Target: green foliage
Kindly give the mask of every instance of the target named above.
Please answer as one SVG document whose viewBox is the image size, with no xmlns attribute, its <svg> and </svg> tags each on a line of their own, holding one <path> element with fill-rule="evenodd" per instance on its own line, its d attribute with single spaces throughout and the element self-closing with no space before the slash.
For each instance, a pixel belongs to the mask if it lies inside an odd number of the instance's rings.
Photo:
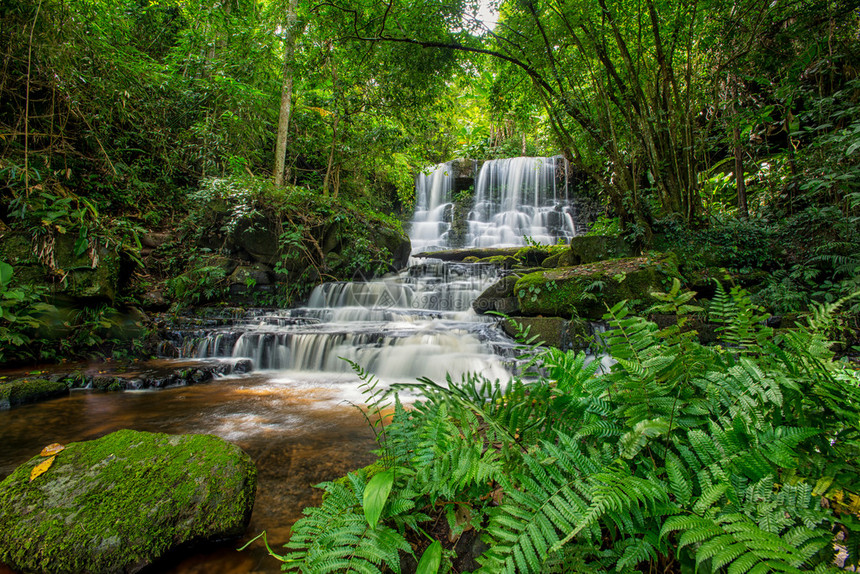
<svg viewBox="0 0 860 574">
<path fill-rule="evenodd" d="M 675 314 L 678 323 L 661 330 L 618 304 L 606 313 L 611 327 L 602 338 L 615 365 L 603 374 L 583 355 L 552 350 L 538 357 L 542 376 L 532 381 L 489 382 L 476 375 L 442 385 L 426 380 L 396 388 L 420 393 L 422 399 L 407 411 L 396 398 L 394 417 L 381 440 L 386 467 L 395 473 L 392 496 L 408 496 L 424 520 L 427 510 L 452 503 L 469 505 L 475 525 L 491 546 L 480 558 L 481 572 L 634 571 L 729 572 L 833 572 L 835 532 L 843 532 L 849 565 L 860 563 L 860 530 L 852 516 L 821 504 L 821 496 L 835 503 L 859 488 L 857 463 L 860 445 L 860 376 L 835 362 L 822 333 L 832 309 L 822 309 L 813 324 L 777 336 L 759 323 L 761 318 L 745 291 L 719 287 L 709 313 L 721 324 L 722 346 L 703 347 L 687 325 L 688 313 L 699 311 L 677 281 L 667 293 L 656 293 L 658 312 Z M 355 495 L 368 487 L 360 472 L 343 485 L 336 503 L 329 493 L 321 508 L 308 511 L 299 531 L 339 538 L 359 554 L 381 558 L 397 544 L 373 540 L 374 551 L 364 548 L 368 527 L 361 515 L 335 535 L 329 517 L 343 516 L 343 504 L 360 507 Z M 313 537 L 301 533 L 288 547 L 300 549 L 295 567 L 309 573 L 319 571 L 311 560 Z M 392 511 L 397 499 L 386 504 L 380 523 L 407 535 L 423 532 Z"/>
<path fill-rule="evenodd" d="M 28 358 L 32 351 L 29 347 L 37 336 L 37 331 L 43 324 L 42 317 L 45 313 L 56 311 L 54 307 L 46 303 L 44 290 L 29 286 L 12 287 L 11 284 L 14 273 L 13 267 L 0 259 L 0 362 L 16 359 Z"/>
</svg>

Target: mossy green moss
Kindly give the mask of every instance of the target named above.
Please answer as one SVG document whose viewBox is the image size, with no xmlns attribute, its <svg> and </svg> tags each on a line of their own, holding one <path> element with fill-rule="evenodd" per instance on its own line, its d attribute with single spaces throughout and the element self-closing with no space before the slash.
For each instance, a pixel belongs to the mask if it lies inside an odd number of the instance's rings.
<svg viewBox="0 0 860 574">
<path fill-rule="evenodd" d="M 66 395 L 69 389 L 65 381 L 37 378 L 25 378 L 8 381 L 0 381 L 0 410 L 4 410 L 21 405 Z"/>
<path fill-rule="evenodd" d="M 30 482 L 31 469 L 45 459 L 38 456 L 19 467 L 0 484 L 0 561 L 25 572 L 135 572 L 179 546 L 243 534 L 249 520 L 256 489 L 256 470 L 248 455 L 234 445 L 211 435 L 171 435 L 122 430 L 97 440 L 70 444 L 58 455 L 52 467 L 43 475 Z"/>
<path fill-rule="evenodd" d="M 603 260 L 628 257 L 634 255 L 632 248 L 622 238 L 609 236 L 578 236 L 571 238 L 569 248 L 562 258 L 561 265 L 579 265 Z"/>
<path fill-rule="evenodd" d="M 645 306 L 650 300 L 650 292 L 661 289 L 665 279 L 677 275 L 677 260 L 673 254 L 654 257 L 636 257 L 611 260 L 576 266 L 559 268 L 531 273 L 520 278 L 515 285 L 515 292 L 521 312 L 525 315 L 541 315 L 563 317 L 601 318 L 607 308 L 622 300 L 630 300 L 635 308 Z"/>
</svg>

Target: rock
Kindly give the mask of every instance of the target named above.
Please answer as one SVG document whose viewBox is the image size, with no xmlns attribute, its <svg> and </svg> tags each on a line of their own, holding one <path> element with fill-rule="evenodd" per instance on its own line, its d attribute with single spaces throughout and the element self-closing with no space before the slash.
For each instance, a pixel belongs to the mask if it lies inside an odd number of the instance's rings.
<svg viewBox="0 0 860 574">
<path fill-rule="evenodd" d="M 274 265 L 280 260 L 280 235 L 276 227 L 276 223 L 260 215 L 243 219 L 232 235 L 234 245 L 242 249 L 256 261 L 268 265 Z"/>
<path fill-rule="evenodd" d="M 256 263 L 257 264 L 239 266 L 232 272 L 228 278 L 228 284 L 233 285 L 240 285 L 246 287 L 252 287 L 260 285 L 271 285 L 274 274 L 271 268 L 264 264 Z"/>
<path fill-rule="evenodd" d="M 502 322 L 502 329 L 510 336 L 516 338 L 521 328 L 524 332 L 528 329 L 528 337 L 537 336 L 536 342 L 563 350 L 578 349 L 586 349 L 594 342 L 587 322 L 582 320 L 568 320 L 558 317 L 512 317 Z"/>
<path fill-rule="evenodd" d="M 561 266 L 571 266 L 609 259 L 629 257 L 634 254 L 632 248 L 619 237 L 607 236 L 579 236 L 571 238 L 569 250 L 562 255 L 558 263 Z"/>
<path fill-rule="evenodd" d="M 541 267 L 546 268 L 554 268 L 558 266 L 561 257 L 562 257 L 563 253 L 557 253 L 549 256 L 540 263 Z"/>
<path fill-rule="evenodd" d="M 541 247 L 528 246 L 522 248 L 516 253 L 516 257 L 526 265 L 532 265 L 541 266 L 544 260 L 546 260 L 551 254 L 550 249 Z"/>
<path fill-rule="evenodd" d="M 144 308 L 152 310 L 164 310 L 168 308 L 169 304 L 165 299 L 163 291 L 158 289 L 152 291 L 148 291 L 141 296 L 141 303 Z"/>
<path fill-rule="evenodd" d="M 477 263 L 484 263 L 494 265 L 506 270 L 509 270 L 519 265 L 521 260 L 516 257 L 512 256 L 497 255 L 483 258 L 477 260 Z"/>
<path fill-rule="evenodd" d="M 521 277 L 515 285 L 515 292 L 522 314 L 600 319 L 608 307 L 612 306 L 622 300 L 630 300 L 632 308 L 645 308 L 651 300 L 650 292 L 663 290 L 663 281 L 677 276 L 677 258 L 672 254 L 655 257 L 635 257 L 605 261 L 582 265 L 535 272 Z"/>
<path fill-rule="evenodd" d="M 519 277 L 515 275 L 510 275 L 501 279 L 483 291 L 472 303 L 472 308 L 479 314 L 485 314 L 491 311 L 506 313 L 515 313 L 518 309 L 518 304 L 516 298 L 514 289 Z"/>
<path fill-rule="evenodd" d="M 69 390 L 65 381 L 55 377 L 50 378 L 26 378 L 0 382 L 0 410 L 5 410 L 22 405 L 67 395 Z"/>
<path fill-rule="evenodd" d="M 172 234 L 168 232 L 150 232 L 148 233 L 144 233 L 140 239 L 142 246 L 153 249 L 160 247 L 174 239 Z"/>
<path fill-rule="evenodd" d="M 439 259 L 443 261 L 458 262 L 463 262 L 468 257 L 474 257 L 481 259 L 497 256 L 509 256 L 514 257 L 523 248 L 517 247 L 509 247 L 505 248 L 470 248 L 431 252 L 424 252 L 416 255 L 414 257 Z"/>
<path fill-rule="evenodd" d="M 0 257 L 12 265 L 14 269 L 13 282 L 17 284 L 44 285 L 48 287 L 56 294 L 80 300 L 114 301 L 120 288 L 121 268 L 122 264 L 120 255 L 113 249 L 107 248 L 100 244 L 96 249 L 96 255 L 94 259 L 87 251 L 76 256 L 74 248 L 78 235 L 71 232 L 56 235 L 49 249 L 55 266 L 53 270 L 42 264 L 34 255 L 34 244 L 25 234 L 16 232 L 4 235 L 0 241 Z"/>
<path fill-rule="evenodd" d="M 46 573 L 75 572 L 137 572 L 175 548 L 242 535 L 249 521 L 256 491 L 256 470 L 249 456 L 238 447 L 211 435 L 171 435 L 122 430 L 96 440 L 69 444 L 57 456 L 52 466 L 42 475 L 30 482 L 31 469 L 46 458 L 38 456 L 23 464 L 0 484 L 0 560 L 15 570 Z"/>
<path fill-rule="evenodd" d="M 411 253 L 411 243 L 408 236 L 401 230 L 380 226 L 375 233 L 375 241 L 378 246 L 386 249 L 391 255 L 391 264 L 398 270 L 406 267 Z"/>
</svg>

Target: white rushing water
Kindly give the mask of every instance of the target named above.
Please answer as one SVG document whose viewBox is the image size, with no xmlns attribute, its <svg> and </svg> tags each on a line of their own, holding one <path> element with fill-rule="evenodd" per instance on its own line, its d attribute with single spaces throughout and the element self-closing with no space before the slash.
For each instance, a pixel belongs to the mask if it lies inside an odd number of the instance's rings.
<svg viewBox="0 0 860 574">
<path fill-rule="evenodd" d="M 465 224 L 466 230 L 462 245 L 455 244 L 451 235 L 454 213 L 454 184 L 457 168 L 454 162 L 436 165 L 429 173 L 420 173 L 416 180 L 416 207 L 410 234 L 414 253 L 447 249 L 454 247 L 504 247 L 525 245 L 528 239 L 545 244 L 553 244 L 560 240 L 567 240 L 578 233 L 567 180 L 568 166 L 565 157 L 519 157 L 485 161 L 472 184 L 474 190 Z"/>
<path fill-rule="evenodd" d="M 407 270 L 374 281 L 325 283 L 313 290 L 306 307 L 254 314 L 229 326 L 183 336 L 182 356 L 207 358 L 216 357 L 240 361 L 256 371 L 292 373 L 350 373 L 350 360 L 388 382 L 411 381 L 423 376 L 442 382 L 448 374 L 456 380 L 466 373 L 479 373 L 490 379 L 508 379 L 515 352 L 513 341 L 502 333 L 494 318 L 478 315 L 470 307 L 477 296 L 499 278 L 500 270 L 492 265 L 443 262 L 433 258 L 411 259 Z M 459 228 L 459 242 L 468 247 L 496 247 L 525 245 L 527 238 L 546 244 L 573 237 L 577 231 L 568 193 L 566 160 L 562 157 L 546 158 L 521 157 L 484 162 L 474 179 L 468 180 L 476 165 L 461 160 L 436 166 L 416 179 L 417 203 L 410 234 L 414 253 L 451 248 L 452 226 Z M 454 210 L 454 190 L 468 190 Z M 466 217 L 465 221 L 453 222 L 454 212 Z M 461 168 L 468 176 L 459 177 Z"/>
<path fill-rule="evenodd" d="M 453 162 L 447 162 L 433 167 L 429 173 L 421 172 L 416 179 L 416 206 L 411 224 L 410 237 L 413 253 L 417 253 L 445 248 L 448 242 L 448 236 L 451 226 L 453 200 L 452 195 L 454 172 Z"/>
<path fill-rule="evenodd" d="M 491 265 L 447 263 L 423 258 L 398 275 L 368 282 L 337 282 L 321 284 L 313 292 L 306 307 L 252 316 L 237 324 L 186 338 L 182 353 L 186 356 L 250 359 L 255 370 L 345 373 L 353 370 L 347 359 L 387 381 L 413 381 L 420 376 L 442 382 L 448 373 L 456 379 L 469 372 L 478 372 L 491 379 L 506 379 L 509 375 L 504 358 L 513 354 L 512 343 L 489 319 L 478 315 L 471 309 L 471 302 L 498 278 L 498 270 Z"/>
</svg>

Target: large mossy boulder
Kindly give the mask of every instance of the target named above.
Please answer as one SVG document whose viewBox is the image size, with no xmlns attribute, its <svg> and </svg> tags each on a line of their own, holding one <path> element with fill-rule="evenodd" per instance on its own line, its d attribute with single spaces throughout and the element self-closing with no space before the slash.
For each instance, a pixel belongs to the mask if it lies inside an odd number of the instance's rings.
<svg viewBox="0 0 860 574">
<path fill-rule="evenodd" d="M 32 468 L 48 459 L 39 455 L 22 465 L 0 484 L 0 561 L 21 572 L 63 573 L 76 572 L 137 572 L 176 548 L 242 535 L 249 521 L 256 493 L 256 469 L 249 456 L 236 446 L 211 435 L 171 435 L 122 430 L 96 440 L 69 444 L 60 452 L 48 470 L 31 481 Z"/>
<path fill-rule="evenodd" d="M 629 300 L 634 308 L 645 308 L 652 302 L 649 293 L 664 289 L 672 277 L 677 276 L 677 258 L 672 254 L 653 257 L 632 257 L 603 261 L 582 265 L 539 271 L 525 275 L 516 282 L 514 289 L 520 311 L 524 315 L 536 315 L 600 319 L 607 309 L 622 300 Z"/>
</svg>

